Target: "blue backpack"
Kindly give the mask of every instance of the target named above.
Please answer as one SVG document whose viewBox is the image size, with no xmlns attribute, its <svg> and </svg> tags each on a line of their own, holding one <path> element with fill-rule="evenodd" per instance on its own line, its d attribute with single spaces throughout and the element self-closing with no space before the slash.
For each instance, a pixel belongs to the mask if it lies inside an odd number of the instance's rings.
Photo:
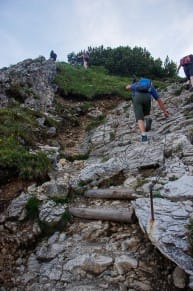
<svg viewBox="0 0 193 291">
<path fill-rule="evenodd" d="M 136 91 L 140 92 L 144 92 L 145 93 L 149 92 L 152 84 L 152 81 L 150 79 L 144 78 L 142 78 L 137 82 L 135 87 Z"/>
</svg>

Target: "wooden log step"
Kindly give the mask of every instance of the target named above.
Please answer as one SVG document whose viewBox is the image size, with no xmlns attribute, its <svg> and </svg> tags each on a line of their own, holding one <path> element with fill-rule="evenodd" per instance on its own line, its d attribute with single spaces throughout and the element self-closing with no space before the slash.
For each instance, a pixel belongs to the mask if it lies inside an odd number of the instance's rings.
<svg viewBox="0 0 193 291">
<path fill-rule="evenodd" d="M 71 207 L 73 208 L 69 208 L 69 210 L 70 214 L 76 217 L 82 218 L 85 219 L 109 221 L 122 222 L 133 222 L 134 218 L 134 209 L 131 207 L 130 209 L 126 208 L 123 208 L 119 210 L 110 208 L 97 209 L 85 208 L 81 208 Z"/>
<path fill-rule="evenodd" d="M 133 193 L 133 190 L 127 189 L 129 188 L 124 188 L 110 189 L 106 188 L 108 189 L 91 189 L 86 191 L 84 195 L 87 197 L 91 198 L 108 199 L 114 199 L 125 200 L 123 199 L 131 200 L 135 199 L 139 197 L 137 194 Z"/>
</svg>

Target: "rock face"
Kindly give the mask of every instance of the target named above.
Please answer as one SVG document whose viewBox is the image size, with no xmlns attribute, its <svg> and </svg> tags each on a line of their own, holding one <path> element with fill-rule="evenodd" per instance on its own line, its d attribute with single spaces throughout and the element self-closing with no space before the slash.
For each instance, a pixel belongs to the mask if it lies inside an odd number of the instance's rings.
<svg viewBox="0 0 193 291">
<path fill-rule="evenodd" d="M 11 202 L 8 207 L 0 216 L 1 272 L 0 278 L 2 287 L 8 290 L 114 290 L 169 290 L 193 290 L 193 259 L 190 253 L 186 227 L 193 213 L 193 171 L 192 118 L 188 118 L 185 114 L 192 104 L 189 92 L 183 92 L 181 96 L 175 96 L 175 89 L 170 86 L 164 99 L 171 116 L 166 120 L 160 112 L 157 105 L 153 103 L 152 115 L 153 119 L 152 129 L 149 133 L 149 141 L 144 143 L 139 142 L 139 134 L 135 124 L 132 106 L 129 102 L 122 102 L 113 110 L 107 114 L 105 123 L 90 132 L 84 133 L 86 142 L 90 152 L 88 159 L 84 161 L 68 161 L 64 159 L 56 161 L 54 173 L 50 173 L 50 181 L 38 186 L 32 185 Z M 27 60 L 20 64 L 0 71 L 1 106 L 5 105 L 22 95 L 23 88 L 31 89 L 28 97 L 24 101 L 26 106 L 49 108 L 54 98 L 54 88 L 52 84 L 56 70 L 54 61 L 47 61 L 41 57 L 34 61 Z M 30 222 L 27 218 L 26 205 L 30 197 L 35 197 L 39 202 L 38 217 Z M 152 188 L 154 221 L 153 222 L 149 195 Z M 13 96 L 13 88 L 17 83 L 20 94 Z M 113 218 L 121 216 L 123 208 L 125 220 L 120 222 Z M 81 218 L 76 218 L 76 212 L 81 214 Z M 74 217 L 69 217 L 69 209 Z M 88 217 L 82 217 L 86 212 Z M 37 93 L 38 99 L 34 98 Z"/>
<path fill-rule="evenodd" d="M 40 109 L 45 112 L 52 104 L 54 98 L 54 94 L 55 90 L 52 83 L 55 77 L 56 73 L 56 66 L 55 62 L 51 60 L 47 60 L 43 57 L 40 57 L 34 60 L 30 59 L 26 60 L 8 68 L 4 68 L 0 70 L 0 107 L 6 106 L 15 100 L 22 102 L 27 106 L 36 109 Z"/>
<path fill-rule="evenodd" d="M 152 242 L 162 253 L 174 262 L 188 274 L 193 275 L 193 259 L 188 253 L 189 245 L 186 238 L 186 233 L 187 231 L 186 226 L 191 215 L 193 211 L 193 206 L 190 201 L 180 202 L 172 202 L 168 200 L 157 198 L 154 199 L 154 207 L 155 219 L 153 222 L 151 219 L 150 208 L 150 204 L 149 199 L 145 198 L 140 198 L 134 202 L 136 214 L 139 219 L 140 227 L 145 231 Z"/>
</svg>

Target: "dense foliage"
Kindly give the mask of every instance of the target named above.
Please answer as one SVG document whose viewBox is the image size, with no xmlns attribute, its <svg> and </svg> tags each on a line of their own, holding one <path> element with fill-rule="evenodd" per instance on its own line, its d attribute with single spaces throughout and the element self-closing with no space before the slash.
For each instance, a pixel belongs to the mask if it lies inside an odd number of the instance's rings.
<svg viewBox="0 0 193 291">
<path fill-rule="evenodd" d="M 102 66 L 107 69 L 110 74 L 114 74 L 116 75 L 134 77 L 144 76 L 152 78 L 157 78 L 176 77 L 176 64 L 167 56 L 164 62 L 159 58 L 155 60 L 151 55 L 145 48 L 137 47 L 132 48 L 128 46 L 125 47 L 121 46 L 114 48 L 99 46 L 94 48 L 90 47 L 89 46 L 87 51 L 89 54 L 89 66 Z M 73 52 L 68 55 L 68 63 L 75 65 L 82 65 L 82 58 L 79 56 L 83 55 L 84 51 L 82 51 L 76 54 Z"/>
</svg>

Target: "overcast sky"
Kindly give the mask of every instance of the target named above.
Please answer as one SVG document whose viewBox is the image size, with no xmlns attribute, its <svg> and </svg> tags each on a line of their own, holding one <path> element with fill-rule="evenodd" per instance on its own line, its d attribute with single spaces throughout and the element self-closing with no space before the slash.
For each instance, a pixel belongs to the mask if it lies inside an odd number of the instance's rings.
<svg viewBox="0 0 193 291">
<path fill-rule="evenodd" d="M 35 58 L 42 55 L 48 58 L 52 49 L 57 53 L 59 61 L 67 61 L 67 56 L 71 51 L 77 53 L 82 49 L 87 49 L 88 46 L 96 47 L 102 45 L 106 47 L 130 46 L 132 48 L 135 46 L 146 48 L 154 58 L 161 58 L 163 62 L 167 56 L 178 64 L 179 59 L 185 55 L 193 52 L 193 0 L 92 0 L 0 0 L 0 68 L 14 64 L 28 58 Z"/>
</svg>

